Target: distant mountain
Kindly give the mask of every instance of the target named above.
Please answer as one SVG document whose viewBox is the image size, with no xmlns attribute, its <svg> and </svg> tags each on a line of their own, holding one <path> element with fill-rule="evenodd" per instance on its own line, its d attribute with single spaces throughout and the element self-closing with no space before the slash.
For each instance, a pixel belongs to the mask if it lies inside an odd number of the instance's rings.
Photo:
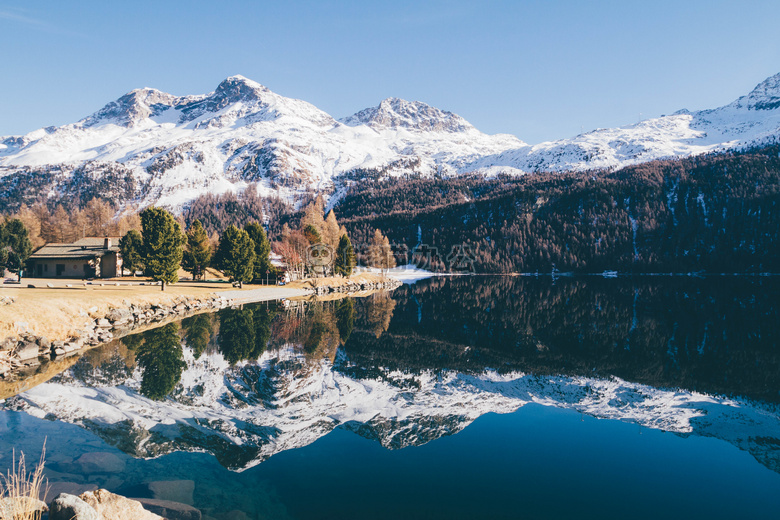
<svg viewBox="0 0 780 520">
<path fill-rule="evenodd" d="M 421 103 L 392 98 L 338 121 L 307 102 L 283 97 L 242 76 L 228 77 L 210 94 L 178 97 L 150 88 L 133 90 L 77 123 L 40 129 L 23 136 L 0 137 L 0 209 L 13 209 L 22 202 L 31 203 L 40 197 L 79 200 L 98 193 L 119 203 L 156 204 L 179 210 L 201 194 L 241 190 L 254 183 L 260 193 L 295 200 L 308 191 L 339 195 L 350 182 L 366 175 L 456 175 L 472 172 L 488 174 L 613 168 L 666 157 L 686 156 L 775 140 L 780 132 L 780 74 L 763 81 L 752 92 L 721 108 L 696 112 L 685 111 L 623 127 L 597 130 L 570 138 L 530 146 L 512 135 L 486 135 L 458 115 Z"/>
</svg>

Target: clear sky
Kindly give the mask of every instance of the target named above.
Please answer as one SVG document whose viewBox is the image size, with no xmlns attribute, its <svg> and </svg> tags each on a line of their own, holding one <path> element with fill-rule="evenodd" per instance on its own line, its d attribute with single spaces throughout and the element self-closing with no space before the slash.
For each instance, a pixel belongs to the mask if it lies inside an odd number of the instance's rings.
<svg viewBox="0 0 780 520">
<path fill-rule="evenodd" d="M 421 101 L 461 115 L 485 133 L 511 133 L 530 143 L 570 136 L 596 128 L 624 125 L 681 109 L 713 108 L 731 102 L 769 76 L 780 73 L 780 1 L 661 0 L 433 1 L 235 1 L 73 1 L 0 0 L 0 135 L 22 134 L 41 127 L 75 122 L 136 87 L 154 87 L 177 95 L 209 93 L 227 76 L 241 73 L 284 96 L 305 99 L 339 119 L 391 96 Z"/>
</svg>

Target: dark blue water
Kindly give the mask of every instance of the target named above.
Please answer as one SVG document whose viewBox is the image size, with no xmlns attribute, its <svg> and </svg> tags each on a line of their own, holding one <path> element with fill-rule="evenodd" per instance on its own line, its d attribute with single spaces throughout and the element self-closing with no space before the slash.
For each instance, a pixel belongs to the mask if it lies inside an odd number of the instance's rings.
<svg viewBox="0 0 780 520">
<path fill-rule="evenodd" d="M 467 280 L 433 280 L 397 290 L 391 298 L 371 297 L 350 303 L 314 302 L 275 307 L 255 306 L 211 316 L 209 324 L 185 320 L 175 331 L 183 344 L 180 358 L 174 346 L 167 362 L 152 365 L 144 351 L 165 352 L 170 336 L 160 333 L 108 346 L 87 356 L 43 390 L 8 400 L 0 414 L 0 465 L 8 466 L 12 446 L 36 460 L 45 437 L 50 480 L 90 483 L 129 495 L 150 496 L 146 482 L 183 479 L 195 481 L 194 505 L 212 518 L 776 518 L 780 484 L 780 413 L 778 409 L 777 282 L 752 278 L 732 284 L 698 280 L 637 282 L 629 280 Z M 190 411 L 195 419 L 184 418 L 146 430 L 86 417 L 91 402 L 125 411 L 143 404 Z M 202 428 L 207 391 L 191 381 L 192 371 L 202 369 L 192 351 L 203 350 L 200 359 L 232 359 L 235 365 L 225 369 L 225 389 L 211 411 L 225 424 L 232 412 L 236 418 L 229 432 L 213 422 Z M 78 458 L 88 452 L 116 453 L 127 464 L 122 472 L 79 473 Z M 72 408 L 46 400 L 56 389 L 86 398 Z M 168 394 L 158 397 L 169 384 L 142 384 L 148 374 L 176 384 Z M 376 402 L 376 414 L 351 410 Z"/>
</svg>

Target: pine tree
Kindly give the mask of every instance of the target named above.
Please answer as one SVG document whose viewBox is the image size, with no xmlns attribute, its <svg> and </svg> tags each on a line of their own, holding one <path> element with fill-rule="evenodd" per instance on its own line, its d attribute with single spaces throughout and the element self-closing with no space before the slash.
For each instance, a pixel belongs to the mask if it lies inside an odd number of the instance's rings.
<svg viewBox="0 0 780 520">
<path fill-rule="evenodd" d="M 194 280 L 201 279 L 204 275 L 212 256 L 209 238 L 200 221 L 196 219 L 187 231 L 187 247 L 183 254 L 183 260 L 182 265 L 184 269 L 192 274 Z"/>
<path fill-rule="evenodd" d="M 143 260 L 142 256 L 143 250 L 143 240 L 141 235 L 137 230 L 133 229 L 125 234 L 119 241 L 119 245 L 123 263 L 123 268 L 128 270 L 135 276 L 136 271 L 143 268 Z"/>
<path fill-rule="evenodd" d="M 29 238 L 29 233 L 23 222 L 19 219 L 13 219 L 0 224 L 0 267 L 18 274 L 18 280 L 21 281 L 23 268 L 32 251 L 32 245 Z"/>
<path fill-rule="evenodd" d="M 356 263 L 355 253 L 349 237 L 344 233 L 340 238 L 336 252 L 336 256 L 334 270 L 336 274 L 340 274 L 344 276 L 350 276 Z"/>
<path fill-rule="evenodd" d="M 161 288 L 164 292 L 166 283 L 176 283 L 178 279 L 178 270 L 182 262 L 184 237 L 179 224 L 169 212 L 161 208 L 151 207 L 144 210 L 140 215 L 143 234 L 143 252 L 142 257 L 146 274 L 156 281 L 162 282 Z"/>
<path fill-rule="evenodd" d="M 225 231 L 220 238 L 216 256 L 216 262 L 218 267 L 228 277 L 231 282 L 238 282 L 239 287 L 243 287 L 243 282 L 248 282 L 252 280 L 255 255 L 255 247 L 254 243 L 246 231 L 237 229 L 234 225 L 230 225 Z"/>
<path fill-rule="evenodd" d="M 275 271 L 270 261 L 270 253 L 271 247 L 265 231 L 262 225 L 257 222 L 252 222 L 247 224 L 244 228 L 254 243 L 255 258 L 253 272 L 255 283 L 260 283 L 264 275 L 267 276 Z"/>
</svg>

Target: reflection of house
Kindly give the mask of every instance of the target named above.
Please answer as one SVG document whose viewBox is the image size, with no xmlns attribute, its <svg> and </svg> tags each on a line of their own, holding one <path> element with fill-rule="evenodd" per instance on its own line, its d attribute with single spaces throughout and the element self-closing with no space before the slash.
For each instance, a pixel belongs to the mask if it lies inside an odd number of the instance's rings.
<svg viewBox="0 0 780 520">
<path fill-rule="evenodd" d="M 28 276 L 43 278 L 107 278 L 114 277 L 121 273 L 122 261 L 117 244 L 118 238 L 85 237 L 71 244 L 62 244 L 54 243 L 45 245 L 32 254 L 27 262 L 28 268 Z"/>
</svg>

